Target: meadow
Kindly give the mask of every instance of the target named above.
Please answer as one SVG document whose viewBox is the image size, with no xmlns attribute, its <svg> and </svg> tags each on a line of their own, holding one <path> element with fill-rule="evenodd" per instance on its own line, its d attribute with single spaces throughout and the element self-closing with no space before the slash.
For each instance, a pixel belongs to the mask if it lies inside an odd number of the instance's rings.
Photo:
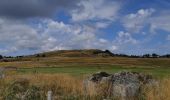
<svg viewBox="0 0 170 100">
<path fill-rule="evenodd" d="M 170 72 L 170 59 L 164 58 L 137 58 L 115 57 L 37 57 L 27 57 L 23 58 L 19 58 L 11 59 L 5 62 L 0 62 L 0 67 L 9 67 L 9 66 L 18 68 L 15 70 L 5 71 L 5 78 L 0 80 L 0 94 L 2 100 L 17 100 L 22 97 L 23 93 L 29 99 L 25 99 L 27 100 L 46 100 L 47 93 L 50 89 L 53 93 L 54 100 L 101 100 L 104 98 L 100 92 L 100 95 L 93 94 L 85 94 L 83 87 L 83 80 L 88 78 L 92 74 L 100 71 L 104 71 L 109 73 L 113 73 L 123 71 L 128 71 L 141 72 L 147 74 L 153 75 L 154 78 L 158 80 L 160 84 L 159 87 L 154 88 L 148 87 L 143 89 L 143 94 L 136 100 L 169 100 L 170 96 L 169 97 L 170 89 L 170 78 L 169 80 Z M 33 97 L 29 98 L 28 97 Z"/>
<path fill-rule="evenodd" d="M 100 66 L 90 66 L 86 67 L 72 66 L 69 66 L 65 67 L 44 67 L 28 68 L 19 68 L 17 71 L 18 74 L 28 74 L 41 73 L 50 74 L 61 73 L 59 74 L 63 73 L 67 74 L 80 76 L 84 75 L 88 75 L 98 72 L 105 71 L 103 72 L 113 73 L 123 71 L 124 71 L 141 72 L 146 74 L 150 74 L 156 77 L 168 77 L 170 74 L 170 68 L 141 68 L 143 67 L 138 68 L 137 66 L 135 67 L 130 67 L 130 68 L 119 66 L 108 66 L 104 67 Z"/>
<path fill-rule="evenodd" d="M 91 74 L 97 72 L 101 71 L 105 71 L 111 73 L 117 72 L 120 71 L 132 71 L 141 72 L 145 73 L 152 74 L 155 76 L 161 77 L 164 76 L 169 76 L 170 72 L 170 59 L 166 58 L 137 58 L 117 57 L 38 57 L 40 58 L 34 57 L 27 57 L 23 58 L 19 58 L 11 59 L 7 62 L 0 62 L 0 66 L 2 67 L 6 67 L 10 66 L 18 68 L 17 71 L 17 73 L 23 74 L 32 73 L 47 73 L 51 74 L 58 73 L 65 73 L 75 75 Z"/>
<path fill-rule="evenodd" d="M 83 79 L 87 78 L 87 76 L 75 77 L 74 75 L 66 74 L 43 74 L 38 74 L 34 73 L 36 74 L 12 74 L 14 75 L 9 74 L 3 79 L 0 80 L 0 100 L 21 100 L 22 98 L 26 98 L 23 100 L 47 100 L 47 93 L 48 91 L 52 91 L 52 95 L 54 100 L 102 100 L 106 98 L 104 95 L 108 93 L 103 91 L 102 87 L 101 89 L 98 93 L 97 95 L 95 91 L 93 91 L 93 87 L 91 87 L 92 91 L 91 89 L 88 93 L 84 91 L 83 80 Z M 147 86 L 142 88 L 142 93 L 136 98 L 132 100 L 169 100 L 170 98 L 169 94 L 170 92 L 170 79 L 168 78 L 162 78 L 158 80 L 159 84 L 159 86 L 155 87 L 147 87 Z M 116 98 L 112 97 L 114 98 L 108 100 L 121 100 L 123 99 Z"/>
</svg>

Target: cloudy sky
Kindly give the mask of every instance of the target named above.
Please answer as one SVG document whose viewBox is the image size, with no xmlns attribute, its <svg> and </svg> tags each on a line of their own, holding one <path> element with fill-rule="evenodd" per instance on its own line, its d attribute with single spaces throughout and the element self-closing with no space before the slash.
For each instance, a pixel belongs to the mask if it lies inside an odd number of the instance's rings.
<svg viewBox="0 0 170 100">
<path fill-rule="evenodd" d="M 10 55 L 14 56 L 19 55 L 24 55 L 47 51 L 67 49 L 101 49 L 103 50 L 108 49 L 115 53 L 138 54 L 150 53 L 154 53 L 163 54 L 170 53 L 170 0 L 11 0 L 0 0 L 0 54 L 5 55 Z"/>
</svg>

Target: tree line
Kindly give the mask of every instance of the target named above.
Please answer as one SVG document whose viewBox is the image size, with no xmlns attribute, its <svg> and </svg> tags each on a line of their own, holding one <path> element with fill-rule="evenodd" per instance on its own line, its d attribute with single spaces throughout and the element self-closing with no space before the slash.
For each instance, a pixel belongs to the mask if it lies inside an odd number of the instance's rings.
<svg viewBox="0 0 170 100">
<path fill-rule="evenodd" d="M 138 55 L 133 55 L 121 54 L 117 54 L 113 53 L 108 50 L 106 50 L 101 53 L 106 53 L 113 57 L 123 57 L 136 58 L 170 58 L 170 54 L 161 55 L 154 53 L 150 54 Z M 22 58 L 26 56 L 15 56 L 17 57 L 9 56 L 4 56 L 0 55 L 0 59 L 9 58 Z M 37 57 L 46 57 L 46 55 L 45 54 L 39 55 L 41 54 L 38 54 L 34 56 Z"/>
<path fill-rule="evenodd" d="M 141 55 L 134 55 L 120 54 L 113 54 L 113 56 L 121 57 L 125 57 L 136 58 L 170 58 L 170 54 L 160 55 L 159 55 L 155 53 L 151 54 L 147 54 Z"/>
</svg>

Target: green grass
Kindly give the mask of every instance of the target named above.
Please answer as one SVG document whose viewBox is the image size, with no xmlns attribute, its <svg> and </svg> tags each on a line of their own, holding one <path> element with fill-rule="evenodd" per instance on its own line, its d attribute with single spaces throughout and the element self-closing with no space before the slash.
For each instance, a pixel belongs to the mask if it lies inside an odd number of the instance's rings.
<svg viewBox="0 0 170 100">
<path fill-rule="evenodd" d="M 105 71 L 111 73 L 122 71 L 133 71 L 147 73 L 152 74 L 155 76 L 163 77 L 164 76 L 170 76 L 170 59 L 166 58 L 136 58 L 116 57 L 41 57 L 39 58 L 35 57 L 25 58 L 15 60 L 11 60 L 8 62 L 0 62 L 0 67 L 11 66 L 17 67 L 18 69 L 17 73 L 21 74 L 25 74 L 30 73 L 30 74 L 35 73 L 47 73 L 51 74 L 56 73 L 64 73 L 78 75 L 90 74 L 101 71 Z"/>
<path fill-rule="evenodd" d="M 85 67 L 75 66 L 66 66 L 64 67 L 45 67 L 29 68 L 19 68 L 17 71 L 17 73 L 24 74 L 41 73 L 52 73 L 50 74 L 57 73 L 65 73 L 74 75 L 78 75 L 91 74 L 96 72 L 103 71 L 110 73 L 113 73 L 121 71 L 130 71 L 141 72 L 149 74 L 153 74 L 151 75 L 160 77 L 169 76 L 170 76 L 170 68 L 154 68 L 138 67 L 131 67 L 115 66 L 107 66 L 103 67 L 99 66 L 89 66 Z"/>
<path fill-rule="evenodd" d="M 94 66 L 98 65 L 102 66 L 111 65 L 131 66 L 136 66 L 136 67 L 140 66 L 155 67 L 161 67 L 165 68 L 169 67 L 170 69 L 170 59 L 166 58 L 135 58 L 117 57 L 43 57 L 39 58 L 33 57 L 35 58 L 31 58 L 13 59 L 12 61 L 12 59 L 7 62 L 0 62 L 0 67 L 8 66 L 12 66 L 21 68 L 25 67 L 29 68 L 36 67 L 49 67 L 53 66 L 53 67 L 62 65 L 67 66 L 74 65 L 82 67 L 82 66 L 87 67 L 88 65 L 92 65 Z"/>
</svg>

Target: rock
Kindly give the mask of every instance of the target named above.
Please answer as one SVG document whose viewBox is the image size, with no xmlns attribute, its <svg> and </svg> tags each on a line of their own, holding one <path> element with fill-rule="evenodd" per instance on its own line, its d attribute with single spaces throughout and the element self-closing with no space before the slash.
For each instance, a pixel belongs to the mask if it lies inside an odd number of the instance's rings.
<svg viewBox="0 0 170 100">
<path fill-rule="evenodd" d="M 153 79 L 151 75 L 146 75 L 141 73 L 135 72 L 121 72 L 113 74 L 109 74 L 105 72 L 99 72 L 94 74 L 87 80 L 86 89 L 91 91 L 92 87 L 94 89 L 95 87 L 95 91 L 94 94 L 99 94 L 100 92 L 102 96 L 103 95 L 108 98 L 109 97 L 119 97 L 123 100 L 130 100 L 130 98 L 133 98 L 138 96 L 141 90 L 142 86 L 144 86 L 146 84 L 153 84 Z"/>
<path fill-rule="evenodd" d="M 98 72 L 100 73 L 93 74 L 90 80 L 91 81 L 96 83 L 101 81 L 102 79 L 107 77 L 111 75 L 105 72 Z"/>
</svg>

